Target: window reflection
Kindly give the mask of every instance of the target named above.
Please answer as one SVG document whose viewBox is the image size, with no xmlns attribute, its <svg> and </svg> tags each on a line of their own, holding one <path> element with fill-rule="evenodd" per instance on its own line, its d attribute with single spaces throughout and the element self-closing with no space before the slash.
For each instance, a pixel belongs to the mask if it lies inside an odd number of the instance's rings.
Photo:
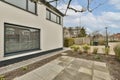
<svg viewBox="0 0 120 80">
<path fill-rule="evenodd" d="M 10 53 L 15 52 L 28 50 L 39 49 L 39 44 L 40 46 L 39 41 L 40 41 L 39 38 L 40 34 L 40 30 L 36 29 L 26 28 L 27 27 L 16 26 L 8 24 L 5 24 L 5 39 L 6 37 L 5 44 L 6 47 L 5 50 L 6 53 Z"/>
<path fill-rule="evenodd" d="M 3 0 L 6 2 L 21 8 L 25 10 L 29 11 L 33 13 L 36 13 L 36 3 L 32 2 L 29 0 Z"/>
<path fill-rule="evenodd" d="M 26 0 L 4 0 L 7 2 L 15 5 L 24 9 L 26 9 Z"/>
<path fill-rule="evenodd" d="M 47 8 L 46 13 L 46 17 L 47 19 L 57 23 L 60 24 L 61 24 L 61 17 L 55 14 L 49 10 Z"/>
<path fill-rule="evenodd" d="M 30 1 L 31 0 L 28 0 L 28 10 L 31 12 L 35 13 L 35 3 Z"/>
</svg>

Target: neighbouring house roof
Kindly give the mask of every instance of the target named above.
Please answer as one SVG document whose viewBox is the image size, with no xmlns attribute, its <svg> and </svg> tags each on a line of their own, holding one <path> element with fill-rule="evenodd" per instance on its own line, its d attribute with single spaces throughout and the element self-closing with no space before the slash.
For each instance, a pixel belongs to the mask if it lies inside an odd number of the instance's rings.
<svg viewBox="0 0 120 80">
<path fill-rule="evenodd" d="M 50 4 L 50 3 L 45 0 L 40 0 L 40 2 L 41 2 L 48 7 L 56 12 L 62 16 L 65 16 L 65 14 L 64 14 L 56 8 Z"/>
<path fill-rule="evenodd" d="M 116 33 L 118 34 L 114 34 L 109 37 L 112 37 L 119 38 L 120 40 L 120 33 Z"/>
<path fill-rule="evenodd" d="M 115 37 L 120 38 L 120 33 L 116 33 L 118 34 L 114 34 Z"/>
</svg>

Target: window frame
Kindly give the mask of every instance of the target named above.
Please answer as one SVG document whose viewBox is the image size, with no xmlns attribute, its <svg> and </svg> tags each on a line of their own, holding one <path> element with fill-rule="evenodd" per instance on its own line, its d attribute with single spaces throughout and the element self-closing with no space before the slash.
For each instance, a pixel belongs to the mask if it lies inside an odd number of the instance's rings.
<svg viewBox="0 0 120 80">
<path fill-rule="evenodd" d="M 53 22 L 58 24 L 61 25 L 62 25 L 61 20 L 62 19 L 61 16 L 60 16 L 48 9 L 46 9 L 46 19 Z M 55 15 L 56 17 L 56 21 L 51 20 L 51 16 L 52 18 L 51 13 Z M 49 13 L 49 19 L 47 16 L 47 10 Z M 57 22 L 57 16 L 59 18 L 59 22 Z"/>
<path fill-rule="evenodd" d="M 15 54 L 21 54 L 27 52 L 39 50 L 41 50 L 41 46 L 39 45 L 41 45 L 40 41 L 41 43 L 40 37 L 41 29 L 31 27 L 20 25 L 10 23 L 6 23 L 5 21 L 4 25 L 4 57 L 11 55 L 15 55 L 13 54 L 17 55 Z M 6 53 L 6 26 L 5 25 L 11 25 L 25 28 L 34 29 L 39 31 L 38 37 L 39 43 L 38 41 L 39 47 L 40 48 L 26 50 L 18 51 Z"/>
<path fill-rule="evenodd" d="M 4 0 L 0 0 L 3 2 L 15 7 L 25 11 L 31 13 L 35 15 L 39 15 L 37 13 L 37 3 L 35 3 L 35 13 L 31 11 L 29 11 L 28 6 L 28 0 L 26 0 L 26 9 L 22 8 L 18 6 L 8 2 Z"/>
</svg>

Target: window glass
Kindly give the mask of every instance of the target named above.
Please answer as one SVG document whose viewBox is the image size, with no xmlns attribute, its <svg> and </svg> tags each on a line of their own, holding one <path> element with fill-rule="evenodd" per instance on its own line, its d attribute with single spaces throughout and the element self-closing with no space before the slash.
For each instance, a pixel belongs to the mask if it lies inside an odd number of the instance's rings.
<svg viewBox="0 0 120 80">
<path fill-rule="evenodd" d="M 57 16 L 55 14 L 51 13 L 51 20 L 55 22 L 56 22 L 56 20 Z"/>
<path fill-rule="evenodd" d="M 4 0 L 4 1 L 14 5 L 21 8 L 27 10 L 25 11 L 29 11 L 33 13 L 36 13 L 36 6 L 37 4 L 33 2 L 32 2 L 29 0 Z"/>
<path fill-rule="evenodd" d="M 25 9 L 26 9 L 26 0 L 4 0 L 7 2 L 17 6 L 22 8 Z"/>
<path fill-rule="evenodd" d="M 48 10 L 46 10 L 46 18 L 50 20 L 59 24 L 61 24 L 61 17 Z"/>
<path fill-rule="evenodd" d="M 40 30 L 36 29 L 33 29 L 25 27 L 17 26 L 6 24 L 5 25 L 5 53 L 9 53 L 23 51 L 36 49 L 40 49 L 39 48 L 40 43 L 39 45 L 40 39 L 39 41 L 40 34 Z"/>
<path fill-rule="evenodd" d="M 60 18 L 61 17 L 57 16 L 57 23 L 61 24 L 60 23 Z"/>
<path fill-rule="evenodd" d="M 49 19 L 50 19 L 50 11 L 47 10 L 46 14 L 46 18 Z"/>
<path fill-rule="evenodd" d="M 35 3 L 30 1 L 31 0 L 28 0 L 28 10 L 31 12 L 35 13 Z"/>
</svg>

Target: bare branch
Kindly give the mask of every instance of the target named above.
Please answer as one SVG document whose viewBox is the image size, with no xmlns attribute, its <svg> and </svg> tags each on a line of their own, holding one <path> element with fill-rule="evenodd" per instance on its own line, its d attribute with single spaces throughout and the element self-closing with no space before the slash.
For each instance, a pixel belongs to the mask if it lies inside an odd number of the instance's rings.
<svg viewBox="0 0 120 80">
<path fill-rule="evenodd" d="M 104 5 L 106 1 L 102 3 L 101 3 L 97 6 L 91 10 L 91 12 L 103 5 Z"/>
<path fill-rule="evenodd" d="M 90 6 L 90 1 L 88 0 L 87 9 L 89 12 L 90 10 L 89 11 Z"/>
<path fill-rule="evenodd" d="M 53 0 L 51 1 L 47 1 L 50 3 L 57 1 L 59 0 Z"/>
<path fill-rule="evenodd" d="M 96 7 L 90 10 L 90 0 L 88 0 L 87 9 L 90 13 L 91 12 L 103 5 L 104 5 L 106 1 L 97 5 Z"/>
<path fill-rule="evenodd" d="M 65 16 L 67 12 L 72 0 L 69 0 L 69 3 L 68 3 L 66 11 L 65 12 Z"/>
<path fill-rule="evenodd" d="M 82 12 L 86 11 L 83 7 L 82 10 L 78 10 L 71 7 L 67 8 L 73 10 L 76 12 Z"/>
</svg>

